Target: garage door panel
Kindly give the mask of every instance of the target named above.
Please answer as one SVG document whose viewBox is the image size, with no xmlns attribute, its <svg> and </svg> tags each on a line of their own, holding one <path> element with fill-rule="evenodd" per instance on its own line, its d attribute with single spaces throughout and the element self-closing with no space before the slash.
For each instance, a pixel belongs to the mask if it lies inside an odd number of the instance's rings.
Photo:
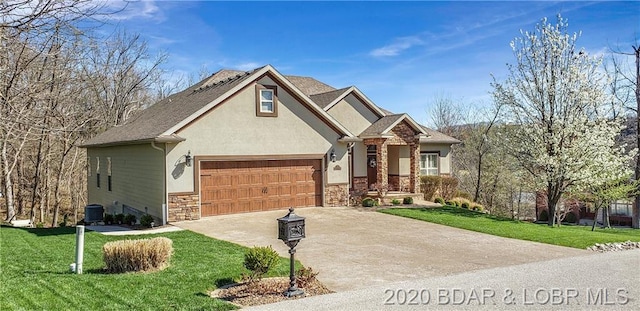
<svg viewBox="0 0 640 311">
<path fill-rule="evenodd" d="M 201 162 L 200 180 L 202 207 L 202 216 L 280 209 L 298 206 L 316 206 L 321 204 L 322 183 L 321 160 L 295 159 L 291 160 L 226 161 L 209 161 Z"/>
</svg>

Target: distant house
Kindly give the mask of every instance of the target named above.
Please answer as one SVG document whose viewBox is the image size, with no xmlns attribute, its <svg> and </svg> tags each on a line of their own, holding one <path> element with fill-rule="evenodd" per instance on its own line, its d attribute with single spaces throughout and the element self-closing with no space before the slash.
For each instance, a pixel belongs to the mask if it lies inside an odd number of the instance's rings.
<svg viewBox="0 0 640 311">
<path fill-rule="evenodd" d="M 420 125 L 407 114 L 395 114 L 380 108 L 354 86 L 338 89 L 309 77 L 285 76 L 268 65 L 248 72 L 223 70 L 153 105 L 121 126 L 112 128 L 84 143 L 88 156 L 88 199 L 90 203 L 102 204 L 108 212 L 133 211 L 148 213 L 164 223 L 215 215 L 287 208 L 291 206 L 328 206 L 347 205 L 349 189 L 366 189 L 376 182 L 388 183 L 393 190 L 413 193 L 419 191 L 419 175 L 449 175 L 451 168 L 451 145 L 460 141 Z"/>
<path fill-rule="evenodd" d="M 595 213 L 586 203 L 575 199 L 564 199 L 559 202 L 557 208 L 564 209 L 572 209 L 571 214 L 573 214 L 565 218 L 565 222 L 586 224 L 590 224 L 594 221 L 601 223 L 605 222 L 602 209 L 599 210 L 597 216 Z M 631 226 L 632 224 L 633 200 L 619 200 L 609 205 L 609 220 L 611 225 L 624 226 Z M 547 220 L 549 216 L 548 212 L 546 195 L 542 192 L 538 192 L 536 198 L 536 209 L 538 217 L 536 218 L 539 220 Z"/>
</svg>

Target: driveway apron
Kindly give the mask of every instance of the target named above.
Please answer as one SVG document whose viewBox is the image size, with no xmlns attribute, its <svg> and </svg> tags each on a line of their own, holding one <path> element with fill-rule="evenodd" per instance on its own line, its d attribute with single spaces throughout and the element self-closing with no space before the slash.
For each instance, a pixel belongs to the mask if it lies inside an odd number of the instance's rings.
<svg viewBox="0 0 640 311">
<path fill-rule="evenodd" d="M 499 237 L 396 216 L 344 207 L 313 207 L 295 209 L 296 214 L 306 218 L 306 237 L 297 246 L 296 259 L 319 273 L 318 279 L 331 289 L 338 292 L 359 289 L 402 281 L 454 274 L 469 271 L 589 254 L 586 250 L 577 249 Z M 281 256 L 288 257 L 288 248 L 277 237 L 277 218 L 284 216 L 288 211 L 274 211 L 216 216 L 194 221 L 179 222 L 174 225 L 215 238 L 250 247 L 271 245 Z"/>
</svg>

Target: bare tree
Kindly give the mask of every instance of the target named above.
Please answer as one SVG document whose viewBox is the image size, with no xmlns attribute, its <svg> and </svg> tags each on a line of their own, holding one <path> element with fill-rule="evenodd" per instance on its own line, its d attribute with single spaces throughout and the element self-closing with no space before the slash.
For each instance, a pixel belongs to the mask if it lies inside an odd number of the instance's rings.
<svg viewBox="0 0 640 311">
<path fill-rule="evenodd" d="M 146 43 L 137 35 L 130 35 L 123 31 L 117 31 L 112 37 L 105 39 L 104 43 L 93 40 L 85 59 L 89 60 L 83 64 L 84 75 L 88 78 L 88 89 L 91 93 L 93 108 L 98 113 L 94 117 L 98 120 L 107 120 L 103 125 L 103 130 L 109 127 L 122 124 L 131 114 L 151 104 L 155 98 L 147 90 L 160 82 L 160 65 L 166 61 L 166 55 L 150 56 Z"/>
<path fill-rule="evenodd" d="M 631 45 L 633 53 L 623 52 L 617 49 L 613 51 L 614 55 L 611 58 L 611 68 L 607 68 L 611 75 L 611 93 L 615 99 L 630 111 L 635 114 L 635 147 L 640 147 L 640 121 L 639 117 L 640 107 L 640 45 Z M 640 195 L 636 191 L 635 201 L 632 218 L 632 228 L 640 229 Z M 634 65 L 632 69 L 625 66 L 625 62 L 616 57 L 616 53 L 618 55 L 630 56 L 634 58 Z M 640 156 L 636 156 L 634 175 L 635 180 L 640 180 Z"/>
<path fill-rule="evenodd" d="M 27 210 L 32 223 L 51 220 L 51 226 L 57 226 L 61 216 L 73 213 L 77 221 L 78 207 L 85 203 L 86 173 L 86 156 L 84 150 L 77 148 L 77 143 L 113 125 L 124 123 L 132 113 L 153 102 L 155 83 L 160 74 L 159 67 L 165 59 L 164 55 L 150 57 L 145 42 L 137 36 L 119 32 L 105 41 L 91 38 L 76 27 L 77 21 L 97 16 L 99 4 L 88 1 L 42 0 L 44 1 L 0 1 L 1 20 L 0 29 L 0 148 L 0 178 L 7 221 Z"/>
<path fill-rule="evenodd" d="M 466 113 L 463 107 L 448 95 L 441 95 L 443 94 L 437 96 L 432 100 L 431 107 L 427 112 L 430 118 L 429 125 L 440 132 L 450 136 L 457 136 L 456 127 L 466 120 Z"/>
</svg>

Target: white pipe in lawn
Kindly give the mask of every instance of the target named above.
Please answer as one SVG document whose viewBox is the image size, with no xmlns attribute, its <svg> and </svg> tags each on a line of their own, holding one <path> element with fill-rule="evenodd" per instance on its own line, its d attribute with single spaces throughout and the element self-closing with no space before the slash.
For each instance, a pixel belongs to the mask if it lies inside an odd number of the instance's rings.
<svg viewBox="0 0 640 311">
<path fill-rule="evenodd" d="M 76 227 L 76 243 L 75 270 L 76 274 L 82 274 L 83 263 L 84 243 L 84 234 L 85 228 L 83 225 L 79 225 L 77 226 Z"/>
</svg>

